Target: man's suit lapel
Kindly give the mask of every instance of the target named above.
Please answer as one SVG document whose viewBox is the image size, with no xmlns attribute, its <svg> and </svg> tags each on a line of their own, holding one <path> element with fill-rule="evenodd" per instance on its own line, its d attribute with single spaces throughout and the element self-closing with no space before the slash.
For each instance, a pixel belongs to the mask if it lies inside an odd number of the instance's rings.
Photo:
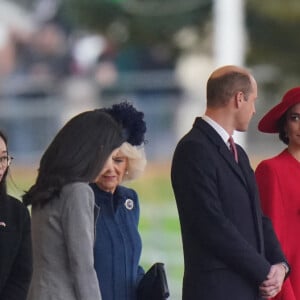
<svg viewBox="0 0 300 300">
<path fill-rule="evenodd" d="M 233 155 L 229 150 L 223 141 L 221 142 L 224 144 L 224 148 L 222 145 L 219 145 L 219 149 L 220 153 L 230 166 L 236 174 L 241 180 L 246 187 L 248 187 L 247 182 L 243 173 L 238 163 L 236 163 Z"/>
<path fill-rule="evenodd" d="M 196 120 L 194 124 L 195 127 L 199 128 L 216 147 L 218 150 L 220 154 L 229 165 L 234 172 L 240 179 L 244 185 L 248 188 L 247 181 L 246 183 L 245 177 L 241 169 L 237 163 L 235 162 L 233 154 L 230 151 L 218 133 L 206 122 L 202 119 L 200 118 L 196 118 Z"/>
<path fill-rule="evenodd" d="M 253 211 L 253 214 L 256 221 L 258 234 L 259 238 L 258 240 L 259 242 L 259 247 L 260 253 L 263 253 L 264 251 L 263 237 L 262 226 L 261 211 L 256 184 L 255 178 L 253 173 L 249 175 L 249 169 L 248 162 L 246 162 L 244 158 L 243 160 L 240 164 L 242 170 L 245 175 L 251 199 L 252 199 L 251 203 Z"/>
</svg>

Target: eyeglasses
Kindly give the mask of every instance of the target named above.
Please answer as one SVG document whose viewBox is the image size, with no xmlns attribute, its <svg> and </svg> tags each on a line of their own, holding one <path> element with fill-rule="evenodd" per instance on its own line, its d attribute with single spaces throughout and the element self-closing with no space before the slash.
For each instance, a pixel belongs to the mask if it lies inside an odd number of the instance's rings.
<svg viewBox="0 0 300 300">
<path fill-rule="evenodd" d="M 4 156 L 0 157 L 0 166 L 4 168 L 8 167 L 11 163 L 11 162 L 13 159 L 13 157 L 9 156 Z"/>
</svg>

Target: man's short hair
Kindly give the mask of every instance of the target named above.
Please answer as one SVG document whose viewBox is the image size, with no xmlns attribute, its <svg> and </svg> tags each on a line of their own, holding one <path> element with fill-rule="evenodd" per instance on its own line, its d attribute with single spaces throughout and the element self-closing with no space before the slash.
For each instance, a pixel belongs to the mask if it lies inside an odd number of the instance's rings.
<svg viewBox="0 0 300 300">
<path fill-rule="evenodd" d="M 218 107 L 226 105 L 231 97 L 233 97 L 236 93 L 240 91 L 244 93 L 246 101 L 247 100 L 250 92 L 252 92 L 252 86 L 249 74 L 244 73 L 235 71 L 231 71 L 221 76 L 215 77 L 209 77 L 207 84 L 207 107 Z"/>
</svg>

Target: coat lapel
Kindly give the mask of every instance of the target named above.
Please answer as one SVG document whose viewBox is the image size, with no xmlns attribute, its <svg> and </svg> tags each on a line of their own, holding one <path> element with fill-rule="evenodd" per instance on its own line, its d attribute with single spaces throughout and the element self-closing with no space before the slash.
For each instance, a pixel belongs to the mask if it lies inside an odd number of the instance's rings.
<svg viewBox="0 0 300 300">
<path fill-rule="evenodd" d="M 248 188 L 248 186 L 242 171 L 239 165 L 235 162 L 234 157 L 220 136 L 210 125 L 201 118 L 196 118 L 196 120 L 194 124 L 195 127 L 199 128 L 208 139 L 209 140 L 215 145 L 218 150 L 220 154 L 230 167 L 233 171 L 239 178 L 244 185 Z"/>
<path fill-rule="evenodd" d="M 239 164 L 235 162 L 234 157 L 223 141 L 221 142 L 225 145 L 219 145 L 219 152 L 230 166 L 234 172 L 240 179 L 245 186 L 248 187 L 245 177 Z"/>
<path fill-rule="evenodd" d="M 257 229 L 259 238 L 258 239 L 259 245 L 259 249 L 260 253 L 264 253 L 264 249 L 262 225 L 261 210 L 260 205 L 259 196 L 254 175 L 254 174 L 249 175 L 249 171 L 247 171 L 245 163 L 241 163 L 241 168 L 244 174 L 247 181 L 248 188 L 250 196 L 252 200 L 251 203 L 254 217 L 256 222 L 254 223 L 257 225 Z"/>
</svg>

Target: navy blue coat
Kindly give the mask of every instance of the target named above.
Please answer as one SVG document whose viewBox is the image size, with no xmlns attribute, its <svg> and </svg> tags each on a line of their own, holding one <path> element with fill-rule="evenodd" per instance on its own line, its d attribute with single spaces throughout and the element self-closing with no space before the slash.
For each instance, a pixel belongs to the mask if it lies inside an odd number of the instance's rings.
<svg viewBox="0 0 300 300">
<path fill-rule="evenodd" d="M 32 273 L 32 255 L 30 221 L 29 213 L 26 207 L 18 200 L 9 196 L 5 199 L 0 199 L 0 299 L 5 300 L 25 300 L 27 295 Z"/>
<path fill-rule="evenodd" d="M 100 209 L 96 222 L 96 234 L 94 251 L 95 263 L 95 267 L 99 282 L 102 298 L 102 300 L 135 300 L 137 287 L 140 280 L 144 273 L 143 269 L 139 265 L 142 247 L 141 240 L 138 230 L 139 214 L 139 206 L 138 197 L 135 191 L 119 185 L 113 194 L 101 190 L 97 185 L 93 184 L 91 186 L 94 191 L 96 204 Z"/>
<path fill-rule="evenodd" d="M 232 154 L 220 136 L 210 125 L 200 118 L 196 118 L 193 128 L 177 145 L 173 158 L 171 174 L 173 188 L 179 213 L 182 235 L 185 265 L 183 287 L 183 299 L 220 300 L 250 300 L 259 299 L 258 288 L 269 272 L 271 265 L 285 260 L 278 241 L 274 233 L 270 220 L 263 216 L 261 212 L 255 178 L 247 156 L 243 149 L 237 145 L 239 160 L 239 164 L 236 163 Z"/>
</svg>

